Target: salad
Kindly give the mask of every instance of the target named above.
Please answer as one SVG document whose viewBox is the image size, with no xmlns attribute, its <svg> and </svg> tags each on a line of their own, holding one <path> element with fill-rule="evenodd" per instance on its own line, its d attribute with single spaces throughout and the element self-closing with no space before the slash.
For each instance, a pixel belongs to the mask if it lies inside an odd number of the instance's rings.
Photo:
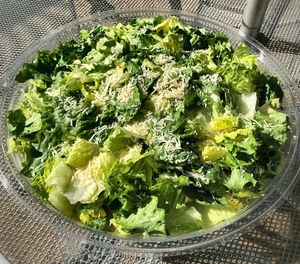
<svg viewBox="0 0 300 264">
<path fill-rule="evenodd" d="M 175 235 L 207 228 L 232 218 L 255 198 L 261 197 L 275 174 L 282 159 L 282 145 L 286 142 L 288 129 L 287 115 L 281 111 L 283 93 L 277 78 L 269 75 L 260 68 L 257 57 L 241 42 L 234 47 L 225 35 L 201 28 L 195 28 L 181 23 L 177 17 L 172 16 L 167 19 L 158 16 L 150 18 L 136 18 L 128 23 L 111 26 L 99 25 L 89 30 L 81 30 L 79 40 L 72 40 L 62 44 L 53 51 L 39 51 L 36 58 L 30 63 L 25 63 L 16 77 L 16 82 L 25 83 L 24 93 L 17 107 L 9 112 L 7 117 L 10 131 L 9 152 L 22 154 L 22 173 L 41 197 L 64 215 L 93 228 L 110 231 L 120 235 L 139 235 L 148 236 Z"/>
</svg>

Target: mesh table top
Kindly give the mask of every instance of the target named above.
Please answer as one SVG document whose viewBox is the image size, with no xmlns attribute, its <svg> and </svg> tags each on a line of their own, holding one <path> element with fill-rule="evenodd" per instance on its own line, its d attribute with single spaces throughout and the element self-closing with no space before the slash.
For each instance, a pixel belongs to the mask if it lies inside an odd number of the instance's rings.
<svg viewBox="0 0 300 264">
<path fill-rule="evenodd" d="M 62 244 L 67 242 L 59 238 L 55 230 L 39 219 L 34 218 L 19 202 L 0 185 L 0 252 L 12 263 L 136 263 L 140 262 L 155 263 L 300 263 L 300 207 L 298 203 L 300 199 L 300 183 L 294 190 L 280 208 L 262 224 L 251 231 L 229 242 L 215 248 L 179 257 L 137 259 L 127 256 L 113 255 L 107 250 L 85 248 L 80 259 L 76 259 L 63 253 Z M 113 0 L 22 0 L 1 0 L 0 5 L 0 77 L 6 72 L 27 46 L 50 31 L 77 18 L 89 15 L 96 12 L 114 9 L 141 7 L 174 8 L 197 13 L 211 17 L 238 28 L 246 1 L 234 0 L 164 0 L 158 1 L 152 0 L 129 0 L 125 1 Z M 263 25 L 260 40 L 270 51 L 289 71 L 300 86 L 300 0 L 271 0 Z M 95 254 L 85 254 L 86 251 Z"/>
</svg>

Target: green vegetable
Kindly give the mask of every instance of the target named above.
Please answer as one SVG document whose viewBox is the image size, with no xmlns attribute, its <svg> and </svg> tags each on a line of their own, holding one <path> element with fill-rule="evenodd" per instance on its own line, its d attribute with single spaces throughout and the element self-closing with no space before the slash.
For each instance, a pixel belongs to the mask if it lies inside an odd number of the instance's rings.
<svg viewBox="0 0 300 264">
<path fill-rule="evenodd" d="M 13 134 L 17 136 L 19 135 L 24 131 L 26 119 L 21 109 L 16 109 L 18 110 L 11 111 L 9 112 L 8 117 L 8 121 L 11 126 L 10 131 Z"/>
<path fill-rule="evenodd" d="M 168 230 L 171 235 L 174 235 L 186 233 L 198 230 L 203 228 L 203 222 L 202 215 L 194 206 L 186 207 L 184 206 L 177 209 L 174 209 L 170 211 L 166 218 L 166 225 Z"/>
<path fill-rule="evenodd" d="M 268 75 L 261 68 L 257 57 L 249 52 L 248 48 L 240 43 L 233 47 L 227 37 L 219 33 L 182 24 L 177 17 L 172 16 L 165 20 L 161 17 L 137 18 L 124 25 L 105 26 L 99 25 L 92 29 L 80 31 L 80 40 L 73 40 L 62 44 L 54 51 L 39 51 L 36 58 L 31 62 L 24 65 L 16 77 L 17 82 L 25 82 L 24 96 L 17 107 L 8 112 L 7 118 L 10 135 L 8 142 L 10 153 L 22 153 L 22 173 L 41 197 L 63 214 L 93 228 L 110 231 L 120 235 L 141 235 L 148 236 L 175 235 L 207 228 L 228 220 L 264 193 L 267 184 L 276 174 L 283 157 L 282 146 L 287 141 L 288 123 L 287 115 L 281 111 L 283 92 L 276 77 Z"/>
<path fill-rule="evenodd" d="M 98 149 L 97 145 L 89 142 L 85 140 L 78 138 L 77 139 L 71 149 L 69 155 L 67 159 L 67 163 L 71 166 L 77 168 L 79 168 L 85 166 L 94 155 L 95 153 Z"/>
<path fill-rule="evenodd" d="M 58 158 L 48 159 L 46 165 L 42 183 L 46 185 L 39 187 L 43 187 L 47 190 L 48 194 L 48 199 L 51 204 L 62 213 L 69 217 L 72 216 L 72 210 L 73 210 L 69 201 L 65 195 L 65 193 L 69 187 L 69 183 L 74 172 L 65 162 L 63 159 Z M 40 186 L 35 182 L 34 187 Z"/>
<path fill-rule="evenodd" d="M 54 189 L 63 192 L 67 189 L 71 178 L 74 173 L 74 171 L 67 165 L 63 159 L 58 158 L 54 158 L 50 160 L 48 160 L 48 164 L 46 164 L 46 167 L 44 175 L 45 179 L 46 186 L 50 188 L 52 190 Z"/>
<path fill-rule="evenodd" d="M 70 181 L 68 188 L 64 194 L 69 200 L 72 205 L 78 202 L 83 204 L 90 203 L 94 202 L 102 192 L 106 190 L 106 179 L 110 174 L 115 161 L 113 155 L 105 152 L 101 152 L 98 156 L 89 161 L 86 167 L 77 169 L 73 175 Z"/>
<path fill-rule="evenodd" d="M 207 228 L 211 226 L 213 226 L 231 218 L 236 215 L 237 211 L 233 208 L 229 208 L 222 205 L 214 204 L 200 203 L 196 203 L 195 205 L 194 203 L 195 208 L 200 212 L 202 216 L 202 220 L 203 228 Z"/>
<path fill-rule="evenodd" d="M 257 181 L 253 178 L 253 175 L 244 171 L 240 169 L 236 169 L 236 168 L 232 170 L 230 177 L 226 182 L 225 185 L 228 189 L 233 191 L 236 192 L 242 191 L 244 190 L 244 186 L 249 183 L 250 184 L 253 186 L 255 186 Z"/>
<path fill-rule="evenodd" d="M 111 220 L 112 225 L 116 228 L 116 232 L 121 234 L 128 233 L 134 230 L 137 232 L 142 232 L 146 236 L 153 234 L 165 234 L 165 211 L 157 207 L 158 200 L 157 197 L 153 196 L 150 201 L 145 207 L 139 208 L 136 214 L 131 214 L 126 218 L 121 216 L 121 217 L 116 216 L 113 220 Z"/>
<path fill-rule="evenodd" d="M 91 204 L 79 204 L 75 210 L 77 215 L 77 216 L 83 224 L 99 229 L 103 229 L 107 228 L 106 214 L 104 210 L 102 209 L 102 205 L 101 200 L 99 200 Z"/>
</svg>

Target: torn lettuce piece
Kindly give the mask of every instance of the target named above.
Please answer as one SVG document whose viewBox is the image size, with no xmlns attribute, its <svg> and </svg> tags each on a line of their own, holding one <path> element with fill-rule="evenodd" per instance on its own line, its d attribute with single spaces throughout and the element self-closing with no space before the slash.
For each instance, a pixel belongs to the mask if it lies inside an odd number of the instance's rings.
<svg viewBox="0 0 300 264">
<path fill-rule="evenodd" d="M 244 45 L 246 44 L 238 44 L 231 60 L 226 61 L 223 68 L 221 70 L 224 80 L 224 84 L 236 92 L 242 94 L 250 94 L 256 91 L 256 85 L 255 81 L 257 76 L 258 69 L 257 71 L 258 66 L 257 57 L 249 52 L 249 49 Z"/>
<path fill-rule="evenodd" d="M 256 93 L 252 93 L 250 94 L 236 94 L 234 97 L 235 104 L 237 111 L 245 117 L 248 118 L 253 118 L 255 114 L 256 110 L 257 100 L 257 95 Z"/>
<path fill-rule="evenodd" d="M 139 208 L 136 214 L 132 214 L 128 217 L 120 216 L 114 216 L 114 218 L 110 220 L 111 225 L 115 228 L 115 231 L 119 234 L 123 235 L 127 235 L 131 233 L 143 233 L 144 236 L 155 235 L 165 235 L 165 210 L 157 207 L 158 201 L 158 197 L 152 196 L 150 202 L 144 207 Z"/>
<path fill-rule="evenodd" d="M 135 133 L 118 126 L 114 130 L 103 144 L 103 148 L 108 151 L 115 153 L 124 149 L 127 147 L 132 146 L 137 140 Z"/>
<path fill-rule="evenodd" d="M 267 139 L 272 142 L 272 138 L 280 144 L 283 144 L 287 139 L 288 124 L 287 121 L 288 117 L 285 113 L 277 111 L 270 107 L 268 107 L 266 111 L 268 113 L 264 114 L 261 112 L 257 111 L 254 118 L 259 124 L 259 129 L 264 135 L 268 135 L 272 137 Z M 274 143 L 271 144 L 274 145 Z"/>
<path fill-rule="evenodd" d="M 89 83 L 94 81 L 94 79 L 86 73 L 81 70 L 77 68 L 78 69 L 74 69 L 74 71 L 66 73 L 63 79 L 59 81 L 59 84 L 57 84 L 61 89 L 63 88 L 72 91 L 80 90 L 85 87 L 84 86 L 85 83 Z"/>
<path fill-rule="evenodd" d="M 192 116 L 186 120 L 185 127 L 185 133 L 188 135 L 193 137 L 197 139 L 203 139 L 207 137 L 207 136 L 211 134 L 211 130 L 205 116 L 201 112 L 195 113 L 192 112 L 190 115 Z"/>
<path fill-rule="evenodd" d="M 255 186 L 257 182 L 253 176 L 253 174 L 248 173 L 244 170 L 242 169 L 234 168 L 231 173 L 230 178 L 225 182 L 225 186 L 230 190 L 234 192 L 239 192 L 243 191 L 246 184 L 251 184 L 249 185 Z"/>
<path fill-rule="evenodd" d="M 159 24 L 155 26 L 155 30 L 159 31 L 161 30 L 165 33 L 169 32 L 171 30 L 176 27 L 183 29 L 187 26 L 183 26 L 183 25 L 178 18 L 179 17 L 174 16 L 170 16 L 169 18 L 163 21 Z"/>
<path fill-rule="evenodd" d="M 250 51 L 248 47 L 243 43 L 239 43 L 234 51 L 232 60 L 236 62 L 238 62 L 244 65 L 248 68 L 252 69 L 258 66 L 258 60 L 256 55 L 250 53 Z"/>
<path fill-rule="evenodd" d="M 15 109 L 17 110 L 13 110 L 9 111 L 8 116 L 8 120 L 10 127 L 10 131 L 12 134 L 17 136 L 21 134 L 23 131 L 25 127 L 26 118 L 24 115 L 24 114 L 21 109 Z"/>
<path fill-rule="evenodd" d="M 28 112 L 30 112 L 26 115 L 28 116 L 32 110 L 41 114 L 47 111 L 47 109 L 45 106 L 47 99 L 43 97 L 34 89 L 33 91 L 33 89 L 28 91 L 24 94 L 24 98 L 26 99 L 26 104 L 24 101 L 24 105 L 22 107 L 25 112 L 28 108 Z M 29 86 L 30 85 L 34 85 L 30 82 L 34 82 L 34 80 L 29 80 Z M 24 109 L 26 106 L 27 109 L 26 110 Z M 45 89 L 46 87 L 42 88 Z"/>
<path fill-rule="evenodd" d="M 125 166 L 129 166 L 135 163 L 141 159 L 148 156 L 154 154 L 151 152 L 144 152 L 146 153 L 142 154 L 142 146 L 138 144 L 136 144 L 132 146 L 125 149 L 120 152 L 118 156 L 119 160 L 120 163 Z"/>
<path fill-rule="evenodd" d="M 75 204 L 78 202 L 85 204 L 91 203 L 95 202 L 100 194 L 107 189 L 106 185 L 107 178 L 110 174 L 115 163 L 114 155 L 108 152 L 102 152 L 97 156 L 90 161 L 86 167 L 77 169 L 70 180 L 68 188 L 64 194 L 69 200 L 71 204 Z"/>
<path fill-rule="evenodd" d="M 97 144 L 92 143 L 86 140 L 79 138 L 77 138 L 71 149 L 66 162 L 71 166 L 75 168 L 80 168 L 86 166 L 91 158 L 97 153 L 98 149 L 98 148 Z"/>
<path fill-rule="evenodd" d="M 184 42 L 184 41 L 183 37 L 176 34 L 172 33 L 169 32 L 162 40 L 162 46 L 166 48 L 168 50 L 174 53 L 179 51 L 182 50 Z"/>
<path fill-rule="evenodd" d="M 213 50 L 210 48 L 206 49 L 202 49 L 194 51 L 191 53 L 190 57 L 195 60 L 195 61 L 201 65 L 201 68 L 199 69 L 197 68 L 200 66 L 196 65 L 195 67 L 198 72 L 200 70 L 201 73 L 213 72 L 217 70 L 217 66 L 213 60 Z M 216 80 L 212 74 L 210 80 Z M 202 75 L 200 78 L 203 80 Z M 212 83 L 216 84 L 214 81 Z M 209 76 L 207 75 L 204 78 Z"/>
<path fill-rule="evenodd" d="M 99 203 L 99 201 L 97 201 L 91 204 L 80 204 L 76 207 L 75 211 L 80 222 L 84 224 L 97 229 L 104 230 L 108 225 L 106 212 L 102 207 L 101 199 Z"/>
<path fill-rule="evenodd" d="M 72 217 L 73 215 L 73 208 L 69 201 L 65 196 L 64 194 L 63 194 L 58 190 L 55 189 L 49 192 L 48 201 L 59 211 L 63 214 L 68 217 Z"/>
<path fill-rule="evenodd" d="M 213 162 L 218 160 L 222 158 L 227 152 L 226 148 L 218 146 L 205 146 L 201 153 L 202 158 L 204 162 Z"/>
<path fill-rule="evenodd" d="M 208 228 L 214 226 L 232 218 L 237 214 L 237 210 L 234 209 L 229 207 L 226 207 L 222 205 L 205 203 L 206 202 L 195 202 L 197 203 L 193 203 L 193 205 L 198 211 L 201 214 L 202 218 L 202 227 L 204 228 Z"/>
<path fill-rule="evenodd" d="M 236 139 L 239 140 L 241 136 L 242 137 L 246 137 L 250 136 L 252 132 L 251 131 L 249 128 L 241 128 L 236 130 L 235 130 L 231 132 L 227 132 L 219 134 L 218 134 L 214 137 L 214 141 L 215 139 L 216 143 L 220 143 L 227 139 L 226 138 L 234 140 Z"/>
<path fill-rule="evenodd" d="M 149 127 L 148 129 L 147 121 L 145 120 L 137 120 L 124 125 L 123 128 L 133 134 L 135 137 L 144 139 L 147 136 Z"/>
<path fill-rule="evenodd" d="M 238 127 L 239 118 L 235 116 L 220 116 L 222 117 L 214 118 L 210 123 L 211 129 L 218 132 L 223 131 L 228 131 L 233 130 L 233 129 Z"/>
<path fill-rule="evenodd" d="M 74 174 L 70 182 L 70 185 L 68 189 L 65 193 L 64 195 L 67 197 L 71 204 L 75 204 L 78 202 L 85 204 L 86 203 L 91 203 L 95 201 L 101 192 L 105 190 L 104 184 L 93 175 L 92 174 L 92 165 L 86 167 L 88 168 L 82 169 L 78 169 Z"/>
<path fill-rule="evenodd" d="M 178 176 L 170 174 L 165 173 L 160 175 L 156 180 L 156 184 L 149 188 L 152 193 L 158 197 L 158 205 L 160 208 L 164 208 L 167 212 L 172 209 L 176 208 L 177 204 L 184 204 L 186 197 L 185 193 L 184 193 L 182 187 L 189 186 L 193 182 L 186 176 Z"/>
<path fill-rule="evenodd" d="M 199 230 L 203 228 L 203 221 L 201 213 L 192 206 L 182 206 L 177 209 L 175 208 L 170 211 L 166 216 L 166 226 L 167 232 L 171 235 L 177 235 L 187 233 L 194 231 Z"/>
<path fill-rule="evenodd" d="M 39 179 L 41 183 L 45 183 L 44 190 L 47 190 L 48 194 L 48 199 L 51 204 L 58 210 L 65 215 L 71 217 L 73 212 L 73 209 L 69 201 L 65 196 L 65 191 L 68 189 L 71 178 L 74 173 L 74 171 L 65 163 L 64 159 L 58 158 L 51 158 L 47 160 L 45 169 L 43 177 Z M 35 186 L 37 186 L 37 182 L 35 181 Z"/>
<path fill-rule="evenodd" d="M 42 123 L 42 118 L 41 114 L 37 113 L 32 113 L 30 118 L 29 118 L 26 120 L 24 129 L 23 134 L 31 134 L 40 130 L 41 130 L 43 124 Z"/>
<path fill-rule="evenodd" d="M 64 159 L 58 158 L 52 158 L 48 160 L 47 161 L 44 174 L 46 186 L 50 189 L 50 193 L 52 189 L 60 191 L 62 193 L 64 193 L 68 187 L 72 176 L 73 176 L 74 172 L 67 164 Z"/>
</svg>

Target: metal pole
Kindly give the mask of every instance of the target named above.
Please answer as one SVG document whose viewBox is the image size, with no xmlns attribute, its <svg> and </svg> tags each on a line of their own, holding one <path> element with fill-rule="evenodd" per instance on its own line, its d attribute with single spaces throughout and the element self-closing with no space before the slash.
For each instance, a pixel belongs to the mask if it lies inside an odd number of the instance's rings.
<svg viewBox="0 0 300 264">
<path fill-rule="evenodd" d="M 269 0 L 247 0 L 246 8 L 245 8 L 242 20 L 242 24 L 240 28 L 240 32 L 243 34 L 254 37 L 255 38 L 257 37 L 261 27 L 264 17 L 266 11 L 268 6 Z"/>
</svg>

